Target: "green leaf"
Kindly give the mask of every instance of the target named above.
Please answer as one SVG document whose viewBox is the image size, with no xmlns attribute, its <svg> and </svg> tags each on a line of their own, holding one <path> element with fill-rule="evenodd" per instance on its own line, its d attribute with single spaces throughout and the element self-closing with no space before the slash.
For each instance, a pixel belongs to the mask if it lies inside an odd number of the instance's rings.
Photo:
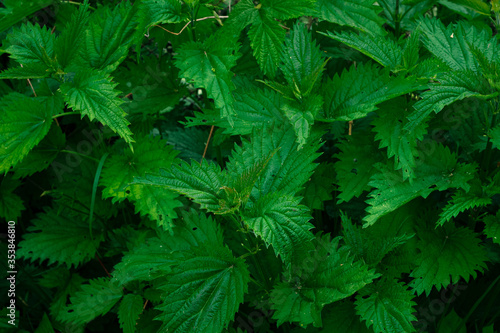
<svg viewBox="0 0 500 333">
<path fill-rule="evenodd" d="M 174 164 L 169 172 L 161 168 L 158 175 L 147 174 L 143 177 L 136 178 L 132 184 L 142 184 L 146 185 L 164 187 L 192 198 L 196 203 L 200 204 L 202 209 L 206 209 L 211 212 L 216 212 L 220 207 L 219 200 L 223 198 L 221 188 L 225 185 L 226 173 L 221 170 L 219 166 L 214 163 L 208 163 L 205 159 L 201 164 L 191 159 L 191 165 L 182 160 L 179 165 Z"/>
<path fill-rule="evenodd" d="M 490 6 L 486 3 L 480 0 L 453 0 L 452 2 L 463 6 L 473 10 L 474 11 L 479 14 L 486 16 L 490 16 L 491 14 L 491 10 Z"/>
<path fill-rule="evenodd" d="M 34 333 L 53 333 L 55 332 L 49 318 L 45 312 L 42 318 L 42 319 L 42 320 L 38 326 Z"/>
<path fill-rule="evenodd" d="M 35 64 L 44 65 L 47 69 L 51 69 L 55 66 L 54 51 L 55 37 L 47 27 L 41 27 L 37 24 L 26 23 L 19 28 L 13 29 L 11 33 L 7 35 L 7 39 L 3 47 L 7 46 L 6 51 L 10 54 L 11 58 L 16 60 L 19 64 L 26 65 Z"/>
<path fill-rule="evenodd" d="M 195 86 L 205 88 L 209 97 L 214 99 L 215 106 L 221 110 L 221 117 L 227 117 L 231 124 L 231 116 L 235 114 L 233 92 L 235 87 L 232 81 L 233 74 L 230 70 L 236 63 L 236 61 L 239 56 L 237 52 L 239 48 L 239 43 L 234 43 L 231 45 L 221 42 L 220 43 L 214 42 L 209 39 L 203 43 L 199 42 L 190 42 L 184 43 L 178 51 L 175 64 L 181 71 L 178 76 L 184 78 L 189 82 L 194 84 Z"/>
<path fill-rule="evenodd" d="M 107 160 L 103 170 L 101 183 L 105 188 L 102 193 L 103 198 L 113 198 L 113 202 L 121 201 L 126 198 L 134 202 L 137 212 L 148 216 L 160 226 L 168 231 L 172 226 L 172 220 L 178 217 L 174 209 L 181 206 L 181 203 L 176 199 L 178 195 L 168 190 L 138 184 L 129 186 L 133 181 L 135 177 L 143 176 L 147 173 L 155 173 L 161 168 L 167 168 L 172 165 L 178 152 L 174 150 L 158 137 L 154 138 L 142 137 L 135 144 L 133 153 L 128 149 L 121 154 L 114 155 Z"/>
<path fill-rule="evenodd" d="M 239 35 L 241 31 L 255 20 L 259 10 L 254 4 L 252 0 L 241 0 L 234 6 L 232 11 L 228 19 L 224 24 L 223 29 L 228 29 L 235 32 Z"/>
<path fill-rule="evenodd" d="M 379 276 L 375 272 L 359 261 L 354 262 L 347 247 L 338 247 L 339 237 L 330 241 L 330 235 L 318 236 L 314 245 L 317 251 L 311 252 L 311 256 L 306 256 L 302 262 L 291 271 L 295 273 L 290 279 L 278 283 L 271 292 L 271 306 L 274 311 L 273 318 L 277 320 L 279 325 L 287 321 L 300 323 L 305 326 L 311 323 L 317 327 L 322 326 L 321 310 L 327 304 L 349 297 Z"/>
<path fill-rule="evenodd" d="M 5 31 L 17 23 L 34 13 L 56 2 L 55 0 L 42 0 L 38 1 L 28 0 L 4 0 L 3 5 L 7 8 L 0 8 L 0 33 Z"/>
<path fill-rule="evenodd" d="M 389 38 L 378 35 L 372 35 L 368 33 L 361 33 L 357 34 L 349 31 L 345 31 L 334 33 L 327 31 L 324 35 L 343 43 L 355 49 L 376 61 L 383 66 L 387 67 L 393 71 L 400 65 L 402 64 L 403 52 L 397 43 Z"/>
<path fill-rule="evenodd" d="M 256 202 L 252 208 L 244 212 L 243 220 L 257 236 L 261 237 L 268 246 L 272 245 L 277 256 L 281 256 L 282 261 L 288 266 L 300 256 L 299 252 L 307 249 L 307 244 L 313 240 L 314 236 L 310 231 L 314 226 L 308 222 L 311 218 L 307 207 L 299 205 L 300 199 L 277 192 L 273 192 L 263 196 Z"/>
<path fill-rule="evenodd" d="M 316 0 L 263 0 L 262 3 L 263 7 L 267 10 L 270 16 L 277 18 L 281 20 L 288 20 L 293 18 L 297 18 L 301 16 L 312 16 L 316 14 L 315 9 L 315 4 Z"/>
<path fill-rule="evenodd" d="M 52 111 L 47 104 L 41 102 L 41 98 L 32 98 L 14 93 L 3 97 L 0 101 L 1 108 L 0 115 L 0 173 L 5 173 L 10 170 L 10 166 L 16 166 L 44 137 L 48 133 L 52 123 Z"/>
<path fill-rule="evenodd" d="M 123 330 L 124 333 L 134 333 L 136 330 L 136 324 L 139 317 L 143 310 L 143 299 L 140 295 L 132 294 L 128 294 L 123 297 L 120 303 L 118 310 L 118 315 L 120 326 Z"/>
<path fill-rule="evenodd" d="M 417 320 L 413 314 L 414 311 L 413 306 L 418 305 L 411 300 L 414 298 L 413 292 L 407 289 L 407 286 L 394 280 L 388 280 L 384 279 L 376 282 L 363 288 L 356 297 L 356 311 L 366 323 L 368 327 L 373 326 L 373 330 L 377 333 L 388 332 L 392 333 L 407 332 L 416 332 L 411 322 Z"/>
<path fill-rule="evenodd" d="M 318 9 L 320 19 L 326 20 L 333 23 L 343 26 L 348 26 L 373 35 L 385 35 L 386 33 L 382 27 L 385 22 L 383 18 L 378 15 L 382 8 L 374 5 L 374 0 L 350 0 L 346 1 L 338 0 L 317 0 L 317 11 Z"/>
<path fill-rule="evenodd" d="M 318 116 L 318 120 L 331 122 L 339 120 L 348 121 L 365 117 L 368 113 L 376 110 L 378 104 L 388 100 L 411 92 L 419 88 L 414 78 L 405 78 L 401 76 L 391 78 L 389 70 L 383 70 L 369 63 L 364 65 L 362 63 L 357 66 L 353 66 L 348 70 L 344 70 L 340 76 L 336 74 L 332 80 L 328 80 L 324 86 L 323 91 L 325 102 L 323 114 Z M 346 86 L 345 82 L 353 83 Z"/>
<path fill-rule="evenodd" d="M 500 125 L 497 125 L 497 126 L 489 130 L 488 134 L 492 143 L 492 146 L 497 149 L 500 149 Z"/>
<path fill-rule="evenodd" d="M 8 221 L 15 220 L 21 216 L 21 212 L 25 209 L 22 198 L 13 192 L 22 184 L 19 180 L 12 179 L 10 176 L 4 176 L 0 183 L 0 217 Z"/>
<path fill-rule="evenodd" d="M 298 96 L 303 97 L 307 96 L 313 89 L 317 81 L 321 76 L 325 64 L 322 58 L 322 54 L 317 44 L 312 39 L 312 35 L 303 24 L 296 24 L 290 32 L 289 38 L 285 39 L 285 46 L 281 55 L 282 68 L 281 68 L 288 83 L 292 87 Z"/>
<path fill-rule="evenodd" d="M 263 73 L 272 78 L 276 75 L 276 70 L 279 64 L 281 52 L 286 33 L 285 29 L 280 26 L 279 22 L 267 16 L 263 10 L 259 10 L 248 33 L 251 42 L 251 46 L 253 50 L 253 54 L 257 61 Z"/>
<path fill-rule="evenodd" d="M 492 203 L 491 197 L 482 196 L 481 189 L 480 187 L 478 191 L 473 188 L 468 192 L 462 190 L 456 191 L 452 198 L 444 208 L 440 215 L 437 225 L 441 226 L 445 223 L 456 217 L 461 213 L 469 209 L 477 207 L 483 207 L 488 205 Z"/>
<path fill-rule="evenodd" d="M 500 212 L 496 212 L 498 213 L 495 215 L 489 215 L 484 218 L 483 221 L 485 223 L 485 227 L 484 232 L 487 236 L 488 238 L 492 238 L 493 242 L 499 244 L 500 244 Z"/>
<path fill-rule="evenodd" d="M 64 210 L 60 213 L 54 208 L 47 211 L 41 214 L 33 221 L 33 225 L 26 229 L 31 232 L 24 234 L 23 239 L 19 244 L 18 256 L 35 261 L 38 259 L 42 262 L 48 258 L 48 266 L 54 263 L 65 264 L 69 268 L 73 265 L 76 267 L 92 259 L 96 252 L 97 247 L 103 239 L 103 235 L 96 225 L 93 226 L 93 233 L 94 239 L 92 240 L 90 236 L 87 216 L 71 215 L 68 210 Z"/>
<path fill-rule="evenodd" d="M 83 46 L 80 53 L 81 60 L 88 66 L 105 73 L 113 72 L 126 57 L 130 46 L 133 40 L 135 29 L 137 24 L 135 16 L 138 5 L 132 5 L 127 1 L 123 1 L 112 10 L 108 7 L 104 6 L 95 11 L 90 18 L 88 27 L 85 32 L 85 37 Z"/>
<path fill-rule="evenodd" d="M 320 210 L 324 209 L 323 201 L 324 202 L 332 199 L 332 193 L 334 188 L 335 174 L 333 165 L 329 163 L 323 163 L 318 165 L 310 179 L 306 184 L 303 193 L 299 193 L 299 195 L 304 197 L 304 204 L 310 208 Z"/>
<path fill-rule="evenodd" d="M 454 284 L 459 282 L 462 277 L 467 283 L 471 277 L 475 279 L 477 275 L 476 271 L 482 272 L 487 267 L 485 263 L 487 260 L 486 251 L 480 244 L 481 240 L 469 229 L 461 227 L 457 228 L 452 223 L 448 223 L 443 226 L 436 229 L 428 228 L 424 229 L 420 228 L 417 233 L 419 240 L 417 246 L 420 252 L 416 258 L 416 268 L 411 272 L 410 277 L 415 278 L 409 284 L 419 296 L 425 291 L 426 295 L 429 295 L 434 286 L 439 291 L 450 284 Z"/>
<path fill-rule="evenodd" d="M 339 187 L 339 192 L 337 196 L 338 200 L 337 204 L 350 201 L 353 197 L 358 197 L 365 191 L 373 189 L 369 184 L 371 176 L 378 170 L 375 167 L 376 164 L 383 161 L 383 156 L 380 150 L 376 148 L 372 134 L 368 133 L 360 133 L 354 136 L 350 136 L 344 140 L 338 145 L 339 153 L 333 156 L 340 160 L 334 164 L 336 176 L 336 183 Z"/>
<path fill-rule="evenodd" d="M 58 62 L 63 69 L 75 61 L 82 45 L 82 42 L 85 38 L 85 34 L 89 19 L 89 2 L 86 0 L 80 6 L 77 11 L 72 14 L 71 18 L 62 30 L 55 43 L 55 52 Z"/>
<path fill-rule="evenodd" d="M 382 106 L 377 112 L 378 117 L 372 121 L 373 129 L 376 132 L 375 139 L 380 141 L 379 149 L 387 147 L 387 157 L 395 157 L 395 170 L 401 169 L 403 174 L 403 180 L 410 179 L 410 183 L 415 175 L 413 170 L 416 165 L 415 157 L 418 157 L 417 145 L 419 141 L 423 140 L 424 136 L 427 132 L 427 123 L 423 122 L 421 123 L 411 131 L 404 130 L 404 127 L 408 121 L 406 117 L 411 111 L 409 111 L 410 107 L 402 97 L 388 102 Z"/>
<path fill-rule="evenodd" d="M 177 23 L 183 21 L 185 18 L 182 12 L 182 2 L 178 0 L 142 0 L 139 9 L 140 25 L 139 25 L 141 33 L 145 32 L 145 30 L 153 25 L 169 23 Z"/>
<path fill-rule="evenodd" d="M 375 174 L 369 184 L 376 188 L 370 194 L 371 198 L 366 201 L 370 206 L 365 210 L 369 213 L 364 219 L 366 227 L 376 222 L 377 219 L 416 198 L 420 196 L 425 198 L 431 193 L 436 190 L 443 191 L 450 188 L 461 188 L 468 192 L 470 186 L 467 182 L 474 178 L 476 173 L 476 166 L 471 164 L 466 164 L 458 163 L 457 158 L 448 148 L 438 144 L 436 144 L 429 153 L 419 153 L 419 164 L 415 169 L 415 178 L 412 184 L 408 181 L 403 182 L 401 175 L 384 165 L 379 165 L 380 173 Z"/>
<path fill-rule="evenodd" d="M 71 303 L 64 311 L 59 314 L 59 319 L 64 322 L 71 322 L 77 324 L 84 324 L 89 322 L 101 315 L 103 315 L 110 311 L 113 306 L 122 298 L 123 293 L 123 289 L 108 278 L 97 278 L 89 281 L 89 284 L 82 285 L 81 291 L 76 292 L 75 295 L 70 298 Z"/>
<path fill-rule="evenodd" d="M 434 83 L 430 84 L 430 89 L 421 95 L 422 99 L 414 105 L 415 111 L 408 116 L 409 121 L 405 124 L 404 129 L 411 131 L 421 124 L 432 112 L 438 113 L 446 106 L 457 101 L 473 97 L 483 100 L 487 100 L 498 96 L 500 92 L 492 92 L 487 82 L 477 74 L 470 71 L 452 71 L 439 74 L 439 83 Z"/>
<path fill-rule="evenodd" d="M 322 96 L 314 94 L 309 96 L 299 104 L 297 101 L 287 101 L 282 108 L 285 114 L 293 128 L 297 138 L 298 149 L 301 149 L 306 143 L 309 137 L 311 128 L 314 123 L 315 115 L 321 110 L 323 103 Z"/>
<path fill-rule="evenodd" d="M 32 63 L 28 65 L 23 65 L 23 67 L 14 67 L 7 69 L 0 73 L 0 79 L 32 79 L 49 77 L 50 73 L 45 64 L 37 63 Z"/>
<path fill-rule="evenodd" d="M 123 102 L 117 97 L 119 93 L 115 88 L 116 84 L 112 82 L 112 78 L 101 72 L 96 70 L 80 70 L 76 72 L 72 82 L 68 81 L 62 84 L 60 88 L 64 95 L 65 100 L 71 108 L 82 113 L 83 115 L 87 115 L 91 120 L 96 119 L 105 125 L 109 126 L 115 133 L 117 133 L 128 143 L 133 143 L 132 134 L 128 128 L 129 123 L 125 118 L 126 114 L 120 106 Z"/>
</svg>

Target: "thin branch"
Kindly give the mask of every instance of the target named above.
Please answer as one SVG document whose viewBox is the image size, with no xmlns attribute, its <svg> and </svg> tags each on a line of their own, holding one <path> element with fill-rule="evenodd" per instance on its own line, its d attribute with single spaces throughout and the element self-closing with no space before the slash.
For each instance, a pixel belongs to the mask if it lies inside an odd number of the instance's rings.
<svg viewBox="0 0 500 333">
<path fill-rule="evenodd" d="M 153 25 L 156 27 L 158 27 L 171 34 L 176 35 L 180 35 L 187 27 L 192 21 L 189 22 L 185 24 L 185 25 L 178 33 L 170 31 L 158 25 Z M 197 21 L 201 21 L 209 19 L 224 19 L 229 17 L 227 16 L 208 16 L 210 17 L 205 17 L 194 20 Z M 149 37 L 149 30 L 148 28 L 148 33 L 144 36 Z"/>
<path fill-rule="evenodd" d="M 202 162 L 205 157 L 208 146 L 214 129 L 214 125 L 212 125 L 209 135 L 207 142 L 205 146 L 204 152 L 203 153 L 202 158 L 200 163 Z"/>
</svg>

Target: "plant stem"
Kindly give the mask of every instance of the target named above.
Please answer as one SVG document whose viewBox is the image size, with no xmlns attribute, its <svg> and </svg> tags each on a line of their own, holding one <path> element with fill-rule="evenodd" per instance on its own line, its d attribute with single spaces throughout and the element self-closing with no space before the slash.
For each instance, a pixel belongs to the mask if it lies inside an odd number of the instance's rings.
<svg viewBox="0 0 500 333">
<path fill-rule="evenodd" d="M 71 115 L 80 114 L 80 112 L 72 111 L 74 112 L 69 112 L 63 113 L 56 115 L 52 116 L 52 119 L 54 119 L 64 116 Z"/>
</svg>

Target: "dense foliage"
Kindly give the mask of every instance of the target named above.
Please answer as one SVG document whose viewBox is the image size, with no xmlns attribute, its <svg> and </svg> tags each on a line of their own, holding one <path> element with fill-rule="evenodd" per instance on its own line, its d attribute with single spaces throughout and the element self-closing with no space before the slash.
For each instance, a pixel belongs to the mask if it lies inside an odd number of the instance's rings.
<svg viewBox="0 0 500 333">
<path fill-rule="evenodd" d="M 0 329 L 11 332 L 396 332 L 498 332 L 500 316 L 500 121 L 498 116 L 500 96 L 500 1 L 472 0 L 238 0 L 36 1 L 4 0 L 0 9 L 1 68 L 0 79 L 0 219 L 15 222 L 16 247 L 15 326 L 2 320 Z M 6 260 L 2 259 L 2 290 L 9 285 Z M 8 319 L 9 309 L 2 308 L 2 317 Z M 6 256 L 9 242 L 1 241 Z"/>
</svg>

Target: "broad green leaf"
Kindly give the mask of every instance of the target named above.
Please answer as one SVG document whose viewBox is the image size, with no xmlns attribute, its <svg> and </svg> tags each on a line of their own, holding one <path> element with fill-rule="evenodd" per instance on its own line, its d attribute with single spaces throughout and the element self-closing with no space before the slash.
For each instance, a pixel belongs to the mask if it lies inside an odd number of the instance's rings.
<svg viewBox="0 0 500 333">
<path fill-rule="evenodd" d="M 282 70 L 289 86 L 293 88 L 294 92 L 299 99 L 308 95 L 313 89 L 316 83 L 321 76 L 325 64 L 322 58 L 322 54 L 317 44 L 312 39 L 312 35 L 303 24 L 296 24 L 291 31 L 289 37 L 285 41 L 285 45 L 281 54 Z"/>
<path fill-rule="evenodd" d="M 182 2 L 178 0 L 142 0 L 139 9 L 139 16 L 141 22 L 139 26 L 140 33 L 146 32 L 144 31 L 153 25 L 160 24 L 181 22 L 185 18 L 182 12 Z"/>
<path fill-rule="evenodd" d="M 368 113 L 376 110 L 378 104 L 388 100 L 411 92 L 418 89 L 418 85 L 413 77 L 405 78 L 401 76 L 395 77 L 390 75 L 389 70 L 379 68 L 372 64 L 360 64 L 357 66 L 353 66 L 348 70 L 344 70 L 340 76 L 336 75 L 324 85 L 323 92 L 325 103 L 323 113 L 318 116 L 318 120 L 331 122 L 336 120 L 349 121 L 365 117 Z M 344 84 L 349 81 L 351 84 Z"/>
<path fill-rule="evenodd" d="M 500 125 L 497 125 L 497 126 L 491 129 L 490 130 L 488 134 L 492 143 L 494 148 L 499 149 L 500 149 Z"/>
<path fill-rule="evenodd" d="M 5 43 L 7 46 L 6 51 L 10 53 L 10 57 L 23 65 L 40 64 L 44 65 L 47 69 L 55 69 L 54 51 L 55 37 L 47 27 L 41 27 L 37 24 L 26 23 L 19 28 L 13 29 L 11 33 L 7 35 L 7 38 Z"/>
<path fill-rule="evenodd" d="M 409 179 L 411 183 L 414 176 L 415 160 L 418 156 L 417 146 L 427 132 L 427 123 L 422 122 L 411 131 L 403 129 L 408 121 L 406 117 L 410 112 L 411 106 L 407 104 L 404 98 L 399 98 L 386 103 L 377 110 L 378 117 L 373 120 L 371 124 L 375 126 L 372 130 L 376 132 L 375 139 L 380 141 L 379 149 L 387 147 L 387 157 L 395 157 L 395 170 L 401 169 L 403 174 L 403 180 Z"/>
<path fill-rule="evenodd" d="M 0 73 L 0 79 L 35 79 L 49 77 L 50 73 L 45 64 L 39 63 L 32 63 L 28 65 L 23 65 L 23 67 L 15 67 L 9 68 Z"/>
<path fill-rule="evenodd" d="M 485 223 L 485 227 L 484 232 L 487 236 L 487 237 L 492 239 L 494 243 L 500 244 L 500 212 L 496 212 L 498 213 L 495 215 L 489 215 L 484 218 L 483 221 Z"/>
<path fill-rule="evenodd" d="M 482 272 L 487 267 L 485 261 L 487 261 L 486 250 L 480 244 L 481 240 L 468 228 L 456 227 L 452 223 L 448 223 L 443 226 L 435 229 L 429 228 L 420 228 L 417 233 L 419 240 L 417 247 L 420 251 L 416 259 L 416 268 L 411 272 L 410 277 L 414 278 L 409 284 L 419 296 L 425 291 L 426 295 L 429 295 L 434 286 L 438 291 L 450 284 L 454 284 L 459 282 L 462 277 L 467 283 L 472 276 L 473 280 L 477 275 L 477 271 Z"/>
<path fill-rule="evenodd" d="M 403 54 L 402 50 L 396 42 L 386 37 L 378 35 L 372 35 L 368 33 L 357 33 L 346 31 L 334 33 L 328 31 L 325 35 L 333 39 L 343 43 L 357 50 L 376 61 L 383 66 L 387 67 L 393 71 L 402 63 Z"/>
<path fill-rule="evenodd" d="M 89 19 L 90 12 L 89 11 L 89 2 L 86 0 L 80 6 L 77 11 L 73 13 L 69 22 L 63 28 L 55 43 L 55 53 L 59 64 L 63 69 L 75 61 L 82 45 L 82 42 L 85 38 L 85 33 Z"/>
<path fill-rule="evenodd" d="M 285 195 L 279 192 L 274 192 L 263 196 L 257 201 L 251 209 L 245 210 L 243 220 L 257 236 L 261 237 L 268 246 L 272 245 L 277 256 L 279 255 L 284 263 L 288 266 L 300 257 L 300 251 L 306 251 L 310 242 L 314 239 L 314 235 L 310 231 L 314 226 L 308 222 L 311 218 L 307 207 L 299 205 L 301 198 L 295 198 L 289 195 Z"/>
<path fill-rule="evenodd" d="M 262 3 L 263 7 L 267 10 L 270 16 L 283 20 L 287 20 L 298 17 L 303 16 L 311 16 L 316 14 L 315 9 L 315 4 L 316 0 L 263 0 Z"/>
<path fill-rule="evenodd" d="M 382 27 L 384 23 L 384 19 L 378 15 L 381 10 L 380 7 L 374 5 L 374 0 L 349 0 L 345 1 L 339 0 L 317 0 L 317 11 L 318 9 L 320 19 L 326 20 L 333 23 L 343 26 L 348 26 L 373 35 L 384 35 L 386 33 Z"/>
<path fill-rule="evenodd" d="M 349 297 L 379 276 L 366 265 L 359 261 L 355 262 L 347 247 L 339 247 L 339 237 L 331 240 L 329 235 L 317 237 L 315 244 L 316 251 L 305 257 L 303 262 L 300 262 L 298 266 L 291 269 L 294 274 L 290 279 L 278 283 L 271 292 L 271 306 L 275 311 L 272 317 L 277 320 L 279 325 L 287 321 L 298 322 L 304 326 L 312 323 L 316 328 L 322 325 L 321 311 L 325 305 Z"/>
<path fill-rule="evenodd" d="M 68 81 L 62 84 L 60 88 L 64 95 L 65 102 L 72 108 L 87 116 L 92 120 L 96 119 L 120 135 L 128 144 L 133 143 L 132 134 L 128 128 L 129 123 L 125 118 L 126 114 L 120 106 L 123 102 L 117 97 L 119 92 L 114 89 L 116 85 L 109 76 L 96 70 L 80 70 L 75 73 L 73 81 Z"/>
<path fill-rule="evenodd" d="M 55 0 L 41 0 L 37 1 L 29 0 L 5 0 L 1 3 L 7 8 L 0 8 L 0 32 L 4 32 L 12 26 L 34 13 L 56 2 Z"/>
<path fill-rule="evenodd" d="M 221 118 L 217 112 L 211 112 L 208 110 L 204 110 L 204 114 L 195 111 L 195 118 L 187 117 L 186 126 L 213 125 L 224 128 L 224 134 L 239 135 L 244 135 L 251 134 L 253 129 L 256 127 L 270 126 L 273 122 L 284 123 L 287 121 L 285 116 L 281 110 L 284 104 L 284 98 L 278 93 L 271 89 L 258 87 L 251 81 L 244 78 L 236 77 L 234 81 L 237 88 L 234 92 L 234 103 L 235 109 L 239 111 L 233 117 L 234 123 L 232 127 L 226 119 Z"/>
<path fill-rule="evenodd" d="M 407 332 L 416 332 L 411 321 L 416 321 L 416 317 L 412 314 L 416 311 L 412 308 L 417 304 L 411 300 L 414 298 L 413 292 L 407 289 L 407 286 L 394 280 L 389 280 L 383 279 L 369 285 L 362 289 L 356 297 L 356 311 L 366 323 L 368 327 L 373 326 L 374 332 L 379 333 L 388 332 L 392 333 Z"/>
<path fill-rule="evenodd" d="M 250 24 L 255 20 L 259 10 L 254 4 L 253 0 L 241 0 L 234 6 L 232 11 L 228 19 L 224 24 L 223 29 L 228 29 L 234 32 L 238 35 L 244 28 Z"/>
<path fill-rule="evenodd" d="M 138 2 L 134 5 L 127 1 L 125 1 L 120 4 L 115 6 L 113 10 L 106 6 L 104 6 L 93 12 L 89 20 L 88 26 L 85 32 L 85 37 L 80 54 L 81 60 L 90 67 L 103 72 L 103 74 L 113 72 L 126 57 L 134 35 L 137 24 L 135 16 Z"/>
<path fill-rule="evenodd" d="M 384 157 L 381 151 L 376 148 L 372 133 L 359 133 L 358 135 L 350 136 L 341 142 L 338 146 L 340 152 L 334 156 L 339 160 L 333 165 L 336 173 L 336 179 L 335 183 L 339 186 L 339 192 L 337 196 L 339 204 L 345 201 L 348 202 L 354 197 L 358 197 L 365 191 L 369 191 L 373 187 L 369 185 L 370 177 L 377 172 L 375 166 L 378 162 L 382 162 Z"/>
<path fill-rule="evenodd" d="M 169 171 L 160 168 L 158 175 L 151 174 L 147 174 L 143 177 L 136 178 L 132 184 L 141 184 L 149 186 L 155 186 L 164 187 L 187 196 L 200 204 L 202 209 L 206 209 L 212 212 L 219 210 L 220 206 L 219 200 L 223 198 L 221 189 L 225 184 L 226 172 L 221 170 L 219 166 L 214 163 L 208 163 L 205 159 L 201 164 L 191 159 L 191 165 L 183 161 L 178 165 L 175 163 Z"/>
<path fill-rule="evenodd" d="M 479 207 L 483 207 L 488 205 L 492 203 L 491 197 L 487 197 L 486 194 L 481 193 L 481 187 L 478 188 L 472 187 L 470 191 L 466 193 L 465 191 L 461 190 L 456 191 L 452 198 L 444 208 L 440 215 L 437 225 L 441 226 L 445 223 L 456 217 L 461 213 L 472 208 Z"/>
<path fill-rule="evenodd" d="M 177 199 L 178 195 L 168 190 L 145 185 L 128 185 L 133 182 L 134 178 L 143 176 L 147 173 L 156 173 L 161 168 L 167 168 L 172 165 L 178 152 L 175 151 L 163 141 L 158 138 L 141 137 L 135 145 L 133 154 L 128 148 L 121 154 L 117 154 L 108 158 L 101 175 L 102 178 L 101 183 L 105 188 L 102 193 L 103 198 L 113 198 L 113 202 L 124 200 L 126 198 L 134 202 L 136 209 L 142 215 L 148 214 L 148 216 L 160 226 L 167 230 L 172 227 L 172 220 L 178 217 L 174 209 L 182 205 Z"/>
<path fill-rule="evenodd" d="M 370 194 L 371 198 L 366 201 L 371 206 L 366 209 L 368 213 L 364 219 L 365 223 L 364 228 L 376 222 L 379 218 L 405 204 L 417 197 L 421 196 L 425 198 L 431 193 L 436 190 L 443 191 L 450 188 L 461 188 L 468 192 L 470 186 L 467 182 L 474 178 L 476 173 L 476 166 L 471 164 L 463 164 L 458 162 L 456 156 L 446 147 L 439 144 L 435 144 L 431 148 L 429 152 L 423 151 L 419 153 L 419 163 L 415 169 L 415 178 L 412 184 L 408 181 L 403 181 L 401 175 L 383 164 L 379 166 L 380 172 L 374 175 L 369 184 L 376 188 Z"/>
<path fill-rule="evenodd" d="M 231 46 L 226 43 L 218 43 L 208 39 L 204 43 L 198 42 L 190 42 L 184 43 L 178 51 L 175 64 L 181 71 L 178 76 L 184 78 L 189 82 L 194 84 L 195 86 L 205 88 L 209 97 L 214 99 L 215 106 L 221 110 L 221 117 L 227 117 L 231 125 L 231 116 L 236 113 L 234 106 L 234 98 L 231 93 L 236 89 L 232 81 L 233 74 L 230 70 L 236 63 L 236 61 L 239 56 L 237 52 L 239 48 L 239 44 L 235 43 Z"/>
<path fill-rule="evenodd" d="M 297 138 L 298 147 L 299 151 L 306 143 L 310 134 L 311 128 L 314 123 L 315 116 L 320 112 L 323 104 L 323 100 L 321 96 L 316 94 L 312 94 L 300 102 L 287 100 L 282 108 L 291 125 L 293 128 Z"/>
<path fill-rule="evenodd" d="M 486 3 L 480 0 L 451 0 L 452 3 L 455 3 L 471 9 L 477 13 L 489 17 L 491 13 L 491 9 L 489 5 Z"/>
<path fill-rule="evenodd" d="M 487 100 L 498 96 L 500 92 L 493 92 L 484 78 L 471 71 L 456 71 L 445 72 L 439 75 L 439 83 L 434 83 L 430 84 L 430 89 L 421 95 L 422 99 L 414 104 L 415 111 L 408 115 L 408 121 L 404 126 L 404 130 L 413 131 L 433 112 L 438 113 L 446 106 L 457 101 L 467 98 L 474 97 L 483 100 Z"/>
<path fill-rule="evenodd" d="M 136 325 L 137 321 L 143 310 L 143 299 L 140 295 L 134 294 L 128 294 L 124 296 L 119 305 L 118 311 L 118 315 L 120 326 L 123 330 L 124 333 L 134 333 L 136 330 Z"/>
<path fill-rule="evenodd" d="M 33 221 L 33 225 L 27 228 L 29 233 L 24 234 L 23 239 L 19 244 L 18 256 L 28 259 L 34 262 L 38 259 L 42 262 L 48 259 L 48 265 L 55 263 L 60 265 L 65 264 L 68 268 L 73 265 L 76 267 L 92 259 L 96 252 L 97 247 L 103 239 L 103 235 L 95 222 L 93 226 L 93 239 L 91 239 L 87 216 L 73 215 L 66 209 L 59 213 L 55 207 L 41 214 Z"/>
<path fill-rule="evenodd" d="M 3 176 L 0 182 L 0 217 L 8 221 L 16 220 L 21 215 L 21 211 L 25 209 L 22 198 L 13 192 L 22 184 L 19 180 L 12 179 L 10 176 Z"/>
<path fill-rule="evenodd" d="M 281 52 L 286 33 L 285 29 L 281 27 L 279 23 L 269 16 L 261 9 L 258 12 L 248 33 L 251 42 L 251 46 L 253 50 L 253 54 L 257 61 L 263 73 L 271 77 L 274 77 L 279 64 Z"/>
<path fill-rule="evenodd" d="M 84 324 L 89 322 L 101 315 L 103 315 L 110 311 L 113 306 L 122 298 L 123 293 L 123 289 L 108 278 L 97 278 L 89 281 L 89 284 L 82 285 L 81 291 L 76 292 L 75 295 L 70 298 L 71 303 L 64 311 L 60 313 L 58 319 L 64 322 L 71 322 L 77 324 Z"/>
<path fill-rule="evenodd" d="M 52 123 L 52 111 L 46 104 L 41 102 L 41 98 L 32 98 L 14 93 L 5 97 L 0 100 L 0 173 L 5 173 L 9 171 L 12 166 L 16 166 L 44 137 L 48 133 Z"/>
</svg>

